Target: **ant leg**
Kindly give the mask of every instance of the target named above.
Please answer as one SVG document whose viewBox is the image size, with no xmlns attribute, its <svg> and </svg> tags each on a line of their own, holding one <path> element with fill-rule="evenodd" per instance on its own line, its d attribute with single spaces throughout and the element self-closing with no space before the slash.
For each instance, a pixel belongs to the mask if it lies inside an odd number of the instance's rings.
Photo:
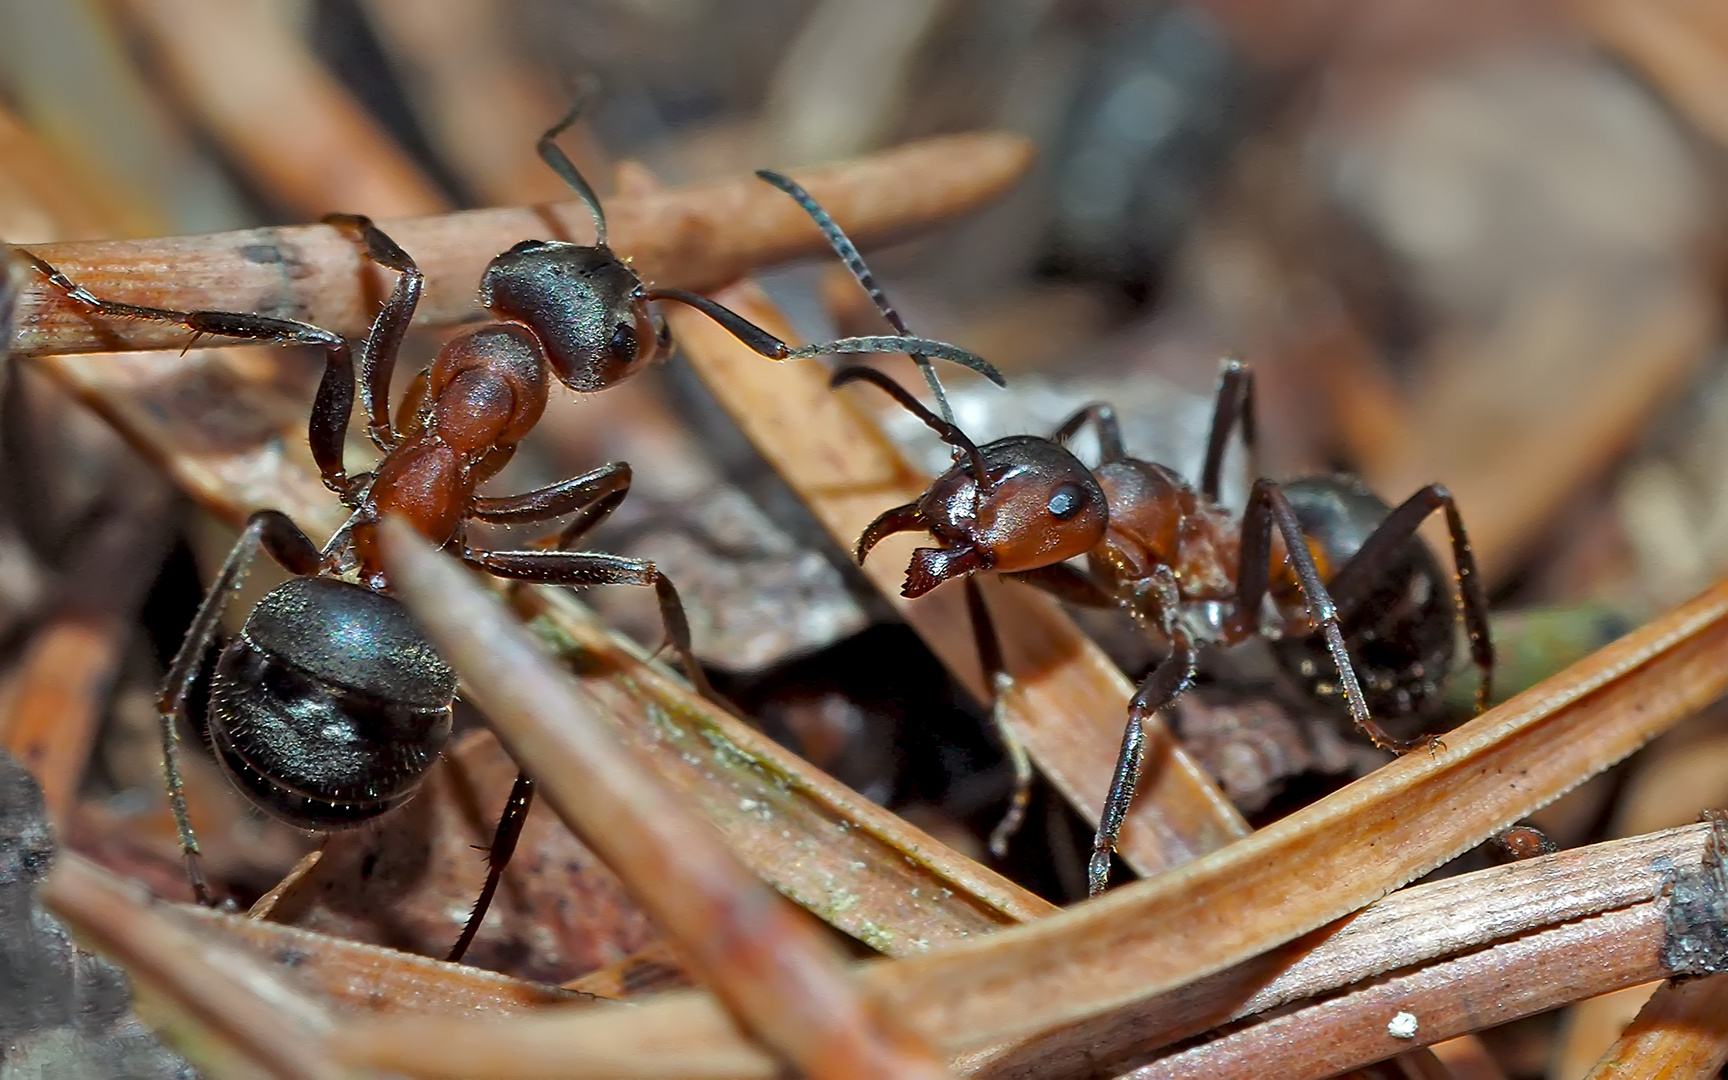
<svg viewBox="0 0 1728 1080">
<path fill-rule="evenodd" d="M 1254 483 L 1243 519 L 1236 618 L 1249 627 L 1256 626 L 1270 576 L 1271 528 L 1275 522 L 1281 534 L 1307 604 L 1311 622 L 1321 631 L 1340 677 L 1353 722 L 1379 748 L 1401 752 L 1414 746 L 1394 740 L 1371 716 L 1347 651 L 1337 607 L 1320 576 L 1294 511 L 1274 481 L 1263 478 Z"/>
<path fill-rule="evenodd" d="M 324 216 L 323 222 L 336 228 L 363 247 L 367 259 L 399 274 L 393 291 L 374 320 L 360 353 L 360 390 L 362 406 L 367 417 L 369 438 L 380 451 L 389 452 L 400 440 L 391 425 L 389 414 L 390 387 L 397 355 L 423 290 L 424 277 L 412 258 L 366 216 L 336 213 Z"/>
<path fill-rule="evenodd" d="M 1008 809 L 989 836 L 989 850 L 997 860 L 1006 857 L 1009 842 L 1022 826 L 1029 801 L 1033 771 L 1029 755 L 1024 745 L 1007 721 L 1005 713 L 1006 700 L 1016 687 L 1013 678 L 1007 671 L 1000 642 L 981 590 L 974 576 L 966 576 L 964 585 L 968 614 L 986 683 L 991 693 L 991 724 L 1007 752 L 1013 771 L 1014 785 Z"/>
<path fill-rule="evenodd" d="M 1239 421 L 1251 476 L 1257 475 L 1257 443 L 1253 404 L 1253 380 L 1251 368 L 1239 359 L 1231 358 L 1224 362 L 1210 427 L 1206 455 L 1201 475 L 1201 495 L 1213 503 L 1219 498 L 1221 469 L 1231 430 Z"/>
<path fill-rule="evenodd" d="M 1122 460 L 1127 457 L 1123 444 L 1119 423 L 1112 407 L 1106 403 L 1094 402 L 1083 407 L 1061 424 L 1050 436 L 1050 442 L 1064 443 L 1081 429 L 1089 419 L 1095 423 L 1100 450 L 1101 464 Z"/>
<path fill-rule="evenodd" d="M 487 851 L 488 871 L 487 878 L 458 940 L 447 957 L 448 963 L 459 963 L 474 939 L 492 902 L 504 871 L 511 859 L 521 835 L 533 799 L 534 783 L 526 772 L 519 771 Z"/>
<path fill-rule="evenodd" d="M 572 587 L 611 584 L 650 586 L 655 588 L 668 644 L 679 655 L 694 688 L 705 698 L 718 699 L 694 654 L 687 616 L 673 583 L 650 561 L 597 552 L 464 550 L 462 560 L 496 577 Z"/>
<path fill-rule="evenodd" d="M 1481 675 L 1476 697 L 1476 712 L 1484 711 L 1490 694 L 1495 656 L 1489 632 L 1486 602 L 1467 532 L 1450 491 L 1440 484 L 1430 484 L 1413 494 L 1387 516 L 1351 558 L 1333 577 L 1329 586 L 1343 617 L 1347 618 L 1365 598 L 1372 584 L 1386 571 L 1404 544 L 1412 539 L 1423 522 L 1437 509 L 1445 512 L 1455 568 L 1460 613 L 1468 634 L 1473 660 Z"/>
<path fill-rule="evenodd" d="M 1129 717 L 1088 866 L 1088 896 L 1097 896 L 1107 889 L 1111 864 L 1121 827 L 1130 808 L 1138 786 L 1146 741 L 1144 722 L 1189 689 L 1196 672 L 1199 652 L 1184 634 L 1173 637 L 1171 653 L 1143 681 L 1129 705 Z"/>
<path fill-rule="evenodd" d="M 189 347 L 205 334 L 282 344 L 306 344 L 324 349 L 327 365 L 319 386 L 307 430 L 310 447 L 325 485 L 350 504 L 353 485 L 344 468 L 343 450 L 354 394 L 354 368 L 349 345 L 344 337 L 307 323 L 262 315 L 211 311 L 183 311 L 127 304 L 100 299 L 34 254 L 19 248 L 16 252 L 61 293 L 94 315 L 179 324 L 194 332 Z"/>
<path fill-rule="evenodd" d="M 614 462 L 577 477 L 515 496 L 502 498 L 476 498 L 472 516 L 488 522 L 510 525 L 546 520 L 572 514 L 576 516 L 557 534 L 555 546 L 562 548 L 593 528 L 616 508 L 628 493 L 633 478 L 628 463 Z"/>
<path fill-rule="evenodd" d="M 577 515 L 557 536 L 560 547 L 590 529 L 620 504 L 630 488 L 631 468 L 622 462 L 609 464 L 587 474 L 513 497 L 476 499 L 474 516 L 483 520 L 507 524 L 540 521 L 573 513 Z M 518 842 L 533 798 L 533 780 L 524 772 L 519 772 L 488 850 L 488 876 L 463 931 L 447 959 L 453 963 L 460 961 L 476 936 Z M 698 688 L 709 694 L 704 682 Z M 690 659 L 693 670 L 701 672 Z"/>
<path fill-rule="evenodd" d="M 164 679 L 157 700 L 164 765 L 164 777 L 196 901 L 207 906 L 213 902 L 198 862 L 199 848 L 188 816 L 177 758 L 177 721 L 186 720 L 185 702 L 231 596 L 242 583 L 260 546 L 289 572 L 304 576 L 317 572 L 319 550 L 289 518 L 276 510 L 254 512 L 236 541 L 200 607 Z"/>
<path fill-rule="evenodd" d="M 1086 607 L 1113 608 L 1121 606 L 1121 602 L 1088 574 L 1066 562 L 1024 571 L 1004 573 L 1001 577 L 1023 582 L 1066 602 Z"/>
</svg>

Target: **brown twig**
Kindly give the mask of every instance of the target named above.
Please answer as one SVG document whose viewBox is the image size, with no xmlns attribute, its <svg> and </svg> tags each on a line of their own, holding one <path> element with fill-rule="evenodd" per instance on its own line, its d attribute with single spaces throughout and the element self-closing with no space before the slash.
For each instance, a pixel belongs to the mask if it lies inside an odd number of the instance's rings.
<svg viewBox="0 0 1728 1080">
<path fill-rule="evenodd" d="M 99 296 L 137 304 L 260 313 L 298 318 L 347 335 L 360 332 L 370 318 L 373 275 L 356 247 L 333 227 L 314 225 L 155 240 L 49 245 L 32 249 Z M 760 266 L 824 249 L 799 207 L 760 181 L 747 177 L 652 195 L 623 195 L 606 206 L 612 245 L 645 278 L 659 285 L 700 291 L 718 287 Z M 1019 136 L 974 133 L 927 140 L 800 175 L 800 180 L 866 242 L 972 210 L 1013 183 L 1030 164 L 1031 146 Z M 384 221 L 381 226 L 416 259 L 428 282 L 416 317 L 420 325 L 448 325 L 476 315 L 475 287 L 488 260 L 518 241 L 531 238 L 592 239 L 593 224 L 583 203 L 569 202 L 544 207 L 474 211 L 438 217 Z M 26 356 L 185 346 L 185 330 L 160 324 L 100 322 L 38 283 L 20 302 L 17 353 Z"/>
<path fill-rule="evenodd" d="M 1227 1023 L 1310 998 L 1321 998 L 1388 972 L 1440 962 L 1514 938 L 1661 898 L 1676 873 L 1700 874 L 1705 855 L 1706 829 L 1690 826 L 1519 862 L 1400 890 L 1350 916 L 1208 978 L 994 1055 L 969 1061 L 979 1076 L 999 1080 L 1068 1075 L 1085 1065 L 1125 1067 L 1161 1048 Z M 1299 1029 L 1307 1035 L 1325 1029 Z"/>
<path fill-rule="evenodd" d="M 566 984 L 565 989 L 614 998 L 628 997 L 640 994 L 687 988 L 694 985 L 680 960 L 664 942 L 656 942 L 618 962 L 587 974 Z"/>
<path fill-rule="evenodd" d="M 257 919 L 188 904 L 173 904 L 160 907 L 160 913 L 200 936 L 221 939 L 243 948 L 272 968 L 278 977 L 351 1015 L 400 1013 L 463 1016 L 497 1015 L 581 1001 L 584 995 L 463 965 L 454 964 Z"/>
<path fill-rule="evenodd" d="M 715 396 L 844 549 L 849 551 L 866 525 L 887 507 L 916 499 L 928 484 L 849 395 L 829 391 L 824 369 L 810 365 L 772 367 L 704 320 L 669 312 L 674 332 Z M 1088 818 L 1097 820 L 1110 782 L 1132 688 L 1112 662 L 1080 632 L 1054 601 L 1027 588 L 983 581 L 1017 688 L 1008 704 L 1007 717 L 1044 775 Z M 1179 749 L 1161 724 L 1150 732 L 1140 794 L 1123 831 L 1119 851 L 1136 868 L 1147 875 L 1179 865 L 1246 834 L 1247 826 L 1211 780 Z M 882 543 L 863 568 L 981 703 L 990 701 L 959 589 L 942 590 L 912 602 L 898 596 L 911 540 L 902 536 Z M 718 295 L 726 305 L 778 333 L 790 332 L 779 314 L 755 286 L 740 285 Z"/>
<path fill-rule="evenodd" d="M 387 520 L 381 533 L 394 592 L 430 633 L 514 756 L 528 768 L 562 819 L 614 869 L 696 973 L 746 1029 L 811 1078 L 936 1077 L 947 1075 L 923 1041 L 860 993 L 835 952 L 808 917 L 772 893 L 727 851 L 712 827 L 684 808 L 638 755 L 618 743 L 597 717 L 594 702 L 541 652 L 526 632 L 456 562 L 434 552 L 406 524 Z M 366 1051 L 349 1042 L 346 1049 L 365 1062 Z"/>
<path fill-rule="evenodd" d="M 1275 1076 L 1289 1080 L 1313 1080 L 1393 1056 L 1407 1049 L 1414 1038 L 1425 1042 L 1504 1023 L 1567 1003 L 1665 975 L 1662 953 L 1665 904 L 1652 901 L 1547 930 L 1397 976 L 1266 1021 L 1125 1074 L 1121 1080 L 1161 1080 L 1180 1077 Z"/>
<path fill-rule="evenodd" d="M 1267 951 L 1353 911 L 1456 855 L 1611 764 L 1728 688 L 1728 587 L 1725 582 L 1556 677 L 1448 734 L 1444 748 L 1410 755 L 1221 851 L 1034 923 L 915 958 L 870 966 L 862 975 L 900 1013 L 953 1054 L 1035 1036 L 1182 986 Z M 555 1075 L 552 1058 L 534 1056 L 553 1047 L 568 1060 L 618 1038 L 668 1054 L 732 1054 L 735 1045 L 689 1042 L 722 1031 L 711 1002 L 678 995 L 640 1009 L 604 1026 L 578 1016 L 502 1022 L 491 1030 L 391 1031 L 388 1041 L 401 1052 L 437 1056 L 435 1043 L 497 1039 L 527 1071 Z"/>
<path fill-rule="evenodd" d="M 129 626 L 114 612 L 63 613 L 34 635 L 17 673 L 10 701 L 0 719 L 0 743 L 30 769 L 41 785 L 50 820 L 62 827 L 76 797 L 106 698 L 118 669 Z"/>
<path fill-rule="evenodd" d="M 1676 871 L 1665 893 L 1672 901 L 1664 954 L 1672 964 L 1688 963 L 1686 974 L 1713 974 L 1711 978 L 1689 983 L 1668 982 L 1656 989 L 1633 1021 L 1590 1071 L 1588 1080 L 1610 1077 L 1715 1077 L 1728 1056 L 1728 981 L 1720 973 L 1728 969 L 1728 958 L 1721 956 L 1725 913 L 1728 909 L 1728 815 L 1719 810 L 1705 810 L 1709 835 L 1700 872 Z"/>
<path fill-rule="evenodd" d="M 1667 983 L 1660 987 L 1613 1047 L 1590 1072 L 1585 1080 L 1640 1080 L 1659 1077 L 1668 1080 L 1715 1077 L 1728 1058 L 1728 975 L 1717 975 L 1706 979 Z"/>
<path fill-rule="evenodd" d="M 282 1080 L 309 1080 L 342 1076 L 342 1072 L 325 1053 L 318 1037 L 330 1024 L 317 1007 L 264 972 L 250 958 L 189 931 L 111 875 L 69 851 L 60 855 L 41 892 L 46 906 L 84 940 L 126 969 L 136 984 L 147 987 L 204 1030 L 217 1036 L 255 1069 Z"/>
</svg>

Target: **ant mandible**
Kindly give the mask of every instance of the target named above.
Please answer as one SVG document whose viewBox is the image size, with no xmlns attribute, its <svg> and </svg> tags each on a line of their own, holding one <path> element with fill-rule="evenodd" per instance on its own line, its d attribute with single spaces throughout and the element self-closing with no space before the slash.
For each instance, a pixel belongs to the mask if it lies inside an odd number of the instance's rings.
<svg viewBox="0 0 1728 1080">
<path fill-rule="evenodd" d="M 349 344 L 342 336 L 302 322 L 260 315 L 147 307 L 99 299 L 29 251 L 20 253 L 53 287 L 94 315 L 174 323 L 203 334 L 321 347 L 327 361 L 309 420 L 309 446 L 324 483 L 354 512 L 321 551 L 283 512 L 262 509 L 251 516 L 196 615 L 158 695 L 165 777 L 194 894 L 200 903 L 212 903 L 182 791 L 174 733 L 226 606 L 261 548 L 294 577 L 262 598 L 215 663 L 205 734 L 226 772 L 254 805 L 297 827 L 325 831 L 360 826 L 411 798 L 450 734 L 456 676 L 389 591 L 376 534 L 384 515 L 401 515 L 432 543 L 452 549 L 473 568 L 501 578 L 569 586 L 624 584 L 655 588 L 668 641 L 702 694 L 714 696 L 692 651 L 688 622 L 674 584 L 650 561 L 567 549 L 618 506 L 631 486 L 631 468 L 622 462 L 512 497 L 483 497 L 476 490 L 507 463 L 547 407 L 550 377 L 580 394 L 601 391 L 629 377 L 670 346 L 670 338 L 648 304 L 667 300 L 697 308 L 762 356 L 783 361 L 834 352 L 909 353 L 967 364 L 1001 382 L 984 360 L 944 343 L 905 336 L 849 338 L 795 349 L 710 299 L 678 289 L 650 289 L 607 245 L 606 221 L 599 199 L 555 141 L 581 114 L 581 100 L 537 142 L 539 154 L 591 211 L 597 235 L 594 245 L 528 240 L 493 258 L 480 280 L 479 298 L 494 320 L 454 336 L 408 390 L 392 425 L 388 407 L 394 362 L 422 290 L 423 276 L 409 256 L 366 217 L 336 213 L 324 219 L 356 240 L 369 260 L 399 275 L 360 350 L 359 387 L 369 437 L 384 455 L 374 473 L 350 476 L 343 460 L 357 377 Z M 519 772 L 487 853 L 488 878 L 449 959 L 461 960 L 481 924 L 519 837 L 534 791 L 529 775 Z M 543 548 L 507 551 L 472 548 L 464 537 L 468 520 L 511 525 L 570 518 Z"/>
<path fill-rule="evenodd" d="M 1280 661 L 1322 700 L 1343 699 L 1353 722 L 1379 747 L 1400 752 L 1435 739 L 1397 742 L 1373 719 L 1370 700 L 1396 713 L 1414 712 L 1449 670 L 1454 644 L 1453 618 L 1436 619 L 1448 591 L 1436 562 L 1416 531 L 1432 512 L 1443 509 L 1450 533 L 1458 606 L 1479 671 L 1478 712 L 1488 700 L 1494 660 L 1483 594 L 1466 532 L 1451 494 L 1440 484 L 1427 485 L 1393 510 L 1350 478 L 1316 478 L 1284 486 L 1257 478 L 1240 517 L 1219 503 L 1219 477 L 1227 443 L 1238 422 L 1252 459 L 1254 445 L 1251 371 L 1234 359 L 1225 363 L 1198 492 L 1172 469 L 1127 456 L 1113 409 L 1096 403 L 1077 411 L 1048 438 L 1015 435 L 978 447 L 951 420 L 933 414 L 895 381 L 872 369 L 848 366 L 834 375 L 833 386 L 864 380 L 883 389 L 955 449 L 957 462 L 916 501 L 887 510 L 868 526 L 856 545 L 860 563 L 883 537 L 906 531 L 927 531 L 940 546 L 915 549 L 901 594 L 917 598 L 952 578 L 965 578 L 979 654 L 999 698 L 1010 683 L 973 574 L 989 571 L 1026 582 L 1074 604 L 1120 609 L 1169 642 L 1170 652 L 1137 687 L 1088 867 L 1088 891 L 1095 896 L 1107 887 L 1112 853 L 1138 783 L 1147 719 L 1190 688 L 1202 646 L 1235 644 L 1257 635 L 1274 639 Z M 1095 425 L 1102 461 L 1088 470 L 1063 444 L 1089 422 Z M 1373 661 L 1366 694 L 1351 663 L 1347 640 L 1369 647 Z M 1024 782 L 991 844 L 1000 853 L 1026 802 Z M 1084 554 L 1087 570 L 1068 563 Z"/>
</svg>

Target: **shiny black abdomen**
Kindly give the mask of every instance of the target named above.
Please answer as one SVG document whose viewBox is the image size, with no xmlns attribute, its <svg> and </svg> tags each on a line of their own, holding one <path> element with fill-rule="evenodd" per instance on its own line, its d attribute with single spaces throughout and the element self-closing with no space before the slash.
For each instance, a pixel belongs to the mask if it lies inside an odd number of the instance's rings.
<svg viewBox="0 0 1728 1080">
<path fill-rule="evenodd" d="M 267 594 L 220 657 L 211 684 L 209 734 L 218 759 L 257 806 L 277 817 L 303 828 L 325 830 L 359 825 L 408 800 L 449 737 L 456 677 L 394 599 L 367 589 L 326 578 L 296 578 Z"/>
<path fill-rule="evenodd" d="M 1372 715 L 1390 719 L 1417 714 L 1434 697 L 1450 669 L 1456 646 L 1456 616 L 1450 580 L 1424 540 L 1412 536 L 1378 577 L 1371 591 L 1343 620 L 1344 635 Z M 1320 543 L 1332 575 L 1344 566 L 1392 510 L 1353 477 L 1337 476 L 1304 479 L 1281 485 L 1307 535 Z M 1331 658 L 1318 634 L 1287 637 L 1272 644 L 1281 666 L 1314 698 L 1345 708 Z"/>
</svg>

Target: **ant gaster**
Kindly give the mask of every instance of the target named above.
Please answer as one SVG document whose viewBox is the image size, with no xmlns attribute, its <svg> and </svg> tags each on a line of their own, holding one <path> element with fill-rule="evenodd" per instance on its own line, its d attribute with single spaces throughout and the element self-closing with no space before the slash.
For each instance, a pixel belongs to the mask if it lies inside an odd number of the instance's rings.
<svg viewBox="0 0 1728 1080">
<path fill-rule="evenodd" d="M 916 501 L 887 510 L 868 526 L 856 545 L 860 563 L 880 540 L 899 531 L 927 531 L 939 544 L 913 552 L 902 595 L 919 597 L 947 580 L 991 571 L 1032 584 L 1071 603 L 1120 609 L 1170 643 L 1170 653 L 1137 687 L 1088 869 L 1089 892 L 1105 889 L 1118 835 L 1135 793 L 1145 742 L 1144 722 L 1191 686 L 1201 646 L 1236 644 L 1258 634 L 1274 639 L 1280 660 L 1318 697 L 1343 700 L 1353 721 L 1378 747 L 1400 751 L 1431 739 L 1399 744 L 1373 719 L 1372 708 L 1413 712 L 1450 669 L 1455 622 L 1438 611 L 1450 591 L 1416 529 L 1437 509 L 1445 512 L 1456 570 L 1457 601 L 1480 675 L 1477 708 L 1488 699 L 1493 663 L 1484 598 L 1466 533 L 1451 494 L 1439 484 L 1428 485 L 1392 510 L 1353 480 L 1304 480 L 1284 488 L 1269 479 L 1256 479 L 1241 517 L 1219 504 L 1219 476 L 1227 442 L 1237 422 L 1253 458 L 1252 374 L 1245 364 L 1227 361 L 1217 397 L 1199 491 L 1168 467 L 1128 457 L 1110 406 L 1089 404 L 1047 438 L 1016 436 L 977 446 L 950 420 L 933 414 L 894 381 L 871 369 L 850 366 L 835 374 L 833 385 L 867 380 L 884 390 L 955 448 L 957 462 Z M 997 689 L 1007 686 L 987 610 L 974 588 L 969 603 L 982 660 Z M 1063 445 L 1089 421 L 1096 426 L 1101 462 L 1090 470 Z M 1370 649 L 1372 660 L 1366 694 L 1346 648 L 1351 640 Z M 1022 785 L 1004 826 L 1015 824 L 1026 797 Z M 1086 570 L 1067 562 L 1084 554 Z M 1000 826 L 992 845 L 1006 841 Z"/>
<path fill-rule="evenodd" d="M 309 423 L 309 445 L 324 482 L 354 513 L 322 551 L 286 515 L 270 509 L 253 513 L 204 600 L 163 684 L 159 702 L 166 779 L 195 896 L 210 903 L 177 767 L 175 728 L 228 601 L 261 547 L 295 577 L 262 598 L 215 664 L 206 732 L 217 757 L 244 794 L 261 809 L 298 827 L 325 831 L 361 825 L 410 799 L 449 736 L 457 677 L 389 592 L 376 534 L 383 515 L 403 515 L 430 541 L 453 550 L 472 567 L 502 578 L 561 585 L 628 584 L 655 588 L 667 637 L 699 691 L 713 695 L 693 654 L 688 624 L 675 588 L 651 561 L 566 549 L 619 505 L 632 483 L 629 465 L 616 462 L 554 485 L 509 497 L 481 496 L 475 490 L 506 464 L 546 409 L 551 378 L 580 393 L 598 392 L 630 376 L 670 345 L 648 304 L 667 300 L 695 307 L 764 357 L 783 361 L 834 352 L 908 352 L 967 364 L 1000 381 L 987 362 L 944 343 L 906 337 L 851 338 L 795 349 L 708 298 L 675 289 L 650 289 L 606 244 L 606 221 L 598 198 L 555 140 L 580 114 L 580 102 L 537 143 L 540 155 L 589 207 L 597 231 L 595 245 L 526 240 L 493 259 L 480 281 L 480 300 L 495 320 L 450 338 L 430 369 L 414 379 L 392 425 L 387 406 L 395 360 L 422 289 L 422 275 L 410 257 L 366 217 L 337 214 L 324 219 L 360 243 L 368 259 L 399 274 L 360 351 L 358 386 L 369 437 L 385 455 L 372 475 L 350 476 L 342 453 L 355 395 L 355 367 L 345 338 L 309 324 L 261 315 L 163 309 L 100 300 L 34 255 L 22 256 L 58 290 L 94 315 L 171 322 L 204 334 L 319 346 L 327 360 Z M 515 847 L 532 798 L 533 784 L 524 771 L 517 776 L 488 854 L 488 879 L 449 959 L 458 961 L 472 942 Z M 468 520 L 511 525 L 569 517 L 547 547 L 508 551 L 472 548 L 464 538 Z"/>
</svg>

